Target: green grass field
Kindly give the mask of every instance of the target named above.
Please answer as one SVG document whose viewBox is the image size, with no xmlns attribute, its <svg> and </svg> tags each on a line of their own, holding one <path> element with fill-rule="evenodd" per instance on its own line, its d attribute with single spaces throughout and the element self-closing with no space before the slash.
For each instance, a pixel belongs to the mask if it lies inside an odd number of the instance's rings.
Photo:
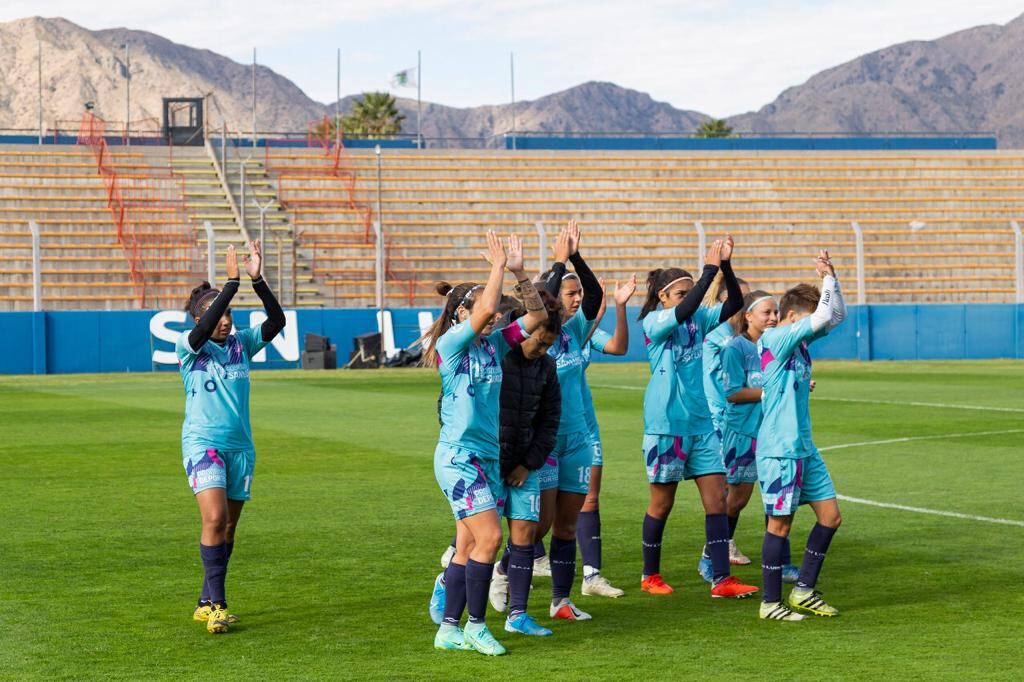
<svg viewBox="0 0 1024 682">
<path fill-rule="evenodd" d="M 501 679 L 675 679 L 713 677 L 796 679 L 1020 679 L 1023 601 L 1020 587 L 1024 548 L 1024 447 L 1024 362 L 816 364 L 813 408 L 816 437 L 842 496 L 1015 521 L 1015 526 L 841 501 L 845 522 L 825 563 L 821 588 L 844 613 L 838 619 L 786 624 L 757 621 L 757 601 L 713 601 L 694 570 L 703 535 L 703 516 L 693 486 L 684 487 L 666 531 L 663 570 L 677 594 L 658 598 L 639 592 L 640 533 L 648 491 L 639 450 L 644 366 L 599 364 L 589 370 L 607 454 L 602 501 L 605 574 L 628 594 L 613 602 L 574 594 L 593 622 L 555 625 L 551 640 L 516 638 L 501 631 L 498 614 L 487 617 L 511 655 L 491 660 L 470 652 L 436 653 L 425 604 L 453 523 L 432 471 L 438 379 L 427 371 L 305 373 L 289 371 L 254 373 L 252 399 L 258 461 L 252 501 L 242 518 L 228 583 L 229 601 L 242 620 L 227 636 L 212 637 L 190 617 L 202 573 L 197 553 L 199 517 L 182 469 L 179 443 L 184 399 L 177 374 L 19 377 L 0 378 L 0 520 L 0 679 Z M 763 526 L 756 495 L 736 534 L 740 549 L 757 558 Z M 547 619 L 548 579 L 536 578 L 531 607 L 543 625 Z M 796 518 L 793 556 L 798 557 L 811 520 L 808 509 Z M 851 443 L 921 437 L 904 442 L 826 449 Z M 739 576 L 761 584 L 757 565 L 737 570 Z"/>
</svg>

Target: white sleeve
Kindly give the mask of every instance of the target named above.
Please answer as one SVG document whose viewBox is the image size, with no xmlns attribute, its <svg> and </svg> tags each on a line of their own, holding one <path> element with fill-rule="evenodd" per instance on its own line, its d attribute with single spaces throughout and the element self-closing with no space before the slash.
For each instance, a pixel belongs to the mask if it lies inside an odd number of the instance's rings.
<svg viewBox="0 0 1024 682">
<path fill-rule="evenodd" d="M 835 328 L 846 318 L 846 307 L 844 298 L 838 280 L 834 280 L 834 291 L 832 301 L 831 317 L 828 326 L 830 330 Z"/>
<path fill-rule="evenodd" d="M 836 286 L 836 279 L 830 275 L 826 275 L 822 281 L 822 290 L 820 299 L 817 308 L 811 315 L 811 328 L 816 333 L 821 331 L 827 327 L 832 320 L 833 312 L 833 302 Z"/>
</svg>

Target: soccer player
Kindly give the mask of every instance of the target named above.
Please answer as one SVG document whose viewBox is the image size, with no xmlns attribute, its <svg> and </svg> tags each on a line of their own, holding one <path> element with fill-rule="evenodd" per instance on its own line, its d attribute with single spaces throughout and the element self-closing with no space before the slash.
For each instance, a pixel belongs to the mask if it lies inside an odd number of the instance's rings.
<svg viewBox="0 0 1024 682">
<path fill-rule="evenodd" d="M 285 326 L 285 315 L 261 273 L 261 243 L 257 240 L 248 244 L 249 254 L 245 259 L 245 268 L 255 291 L 264 305 L 268 317 L 260 326 L 234 332 L 230 303 L 239 288 L 239 271 L 235 246 L 228 246 L 226 258 L 227 281 L 220 292 L 206 281 L 192 290 L 186 309 L 195 322 L 195 328 L 178 336 L 176 349 L 186 400 L 182 437 L 183 465 L 201 514 L 200 556 L 204 569 L 204 580 L 193 619 L 206 623 L 209 633 L 224 633 L 237 618 L 228 612 L 225 590 L 225 578 L 243 505 L 251 496 L 255 457 L 249 417 L 249 371 L 251 358 L 268 344 Z"/>
<path fill-rule="evenodd" d="M 509 236 L 507 252 L 493 231 L 488 231 L 486 258 L 492 267 L 486 285 L 462 284 L 454 287 L 442 282 L 437 291 L 447 297 L 442 313 L 424 338 L 424 364 L 438 366 L 443 390 L 441 428 L 434 458 L 435 476 L 452 509 L 457 529 L 457 550 L 444 575 L 446 594 L 443 618 L 435 637 L 434 646 L 442 650 L 472 649 L 486 655 L 501 655 L 507 652 L 488 630 L 485 620 L 488 590 L 502 534 L 498 512 L 504 501 L 499 462 L 498 419 L 503 357 L 548 318 L 545 307 L 523 269 L 522 245 L 517 235 Z M 506 266 L 519 282 L 528 314 L 507 327 L 493 331 Z M 460 626 L 461 618 L 468 605 L 469 621 L 464 631 Z"/>
<path fill-rule="evenodd" d="M 822 250 L 817 258 L 816 271 L 822 282 L 821 291 L 804 283 L 784 293 L 779 305 L 780 320 L 776 328 L 766 328 L 758 342 L 762 379 L 762 422 L 758 432 L 756 462 L 761 494 L 768 520 L 762 551 L 764 593 L 758 616 L 763 619 L 797 621 L 805 617 L 795 610 L 822 616 L 837 616 L 838 610 L 826 602 L 815 588 L 829 545 L 841 521 L 835 490 L 827 468 L 812 439 L 809 406 L 811 363 L 808 344 L 825 335 L 845 319 L 845 305 L 828 252 Z M 810 504 L 816 515 L 816 523 L 810 533 L 797 582 L 784 604 L 781 593 L 784 544 L 790 532 L 794 514 L 800 504 Z"/>
<path fill-rule="evenodd" d="M 626 306 L 636 289 L 636 275 L 621 285 L 617 284 L 613 295 L 616 311 L 616 325 L 614 334 L 610 335 L 597 327 L 603 317 L 605 306 L 603 302 L 591 333 L 583 348 L 584 374 L 581 382 L 586 421 L 593 452 L 589 490 L 577 521 L 577 538 L 583 563 L 583 579 L 581 589 L 583 595 L 617 598 L 623 595 L 624 591 L 612 585 L 600 571 L 602 563 L 601 525 L 599 505 L 600 486 L 603 469 L 603 449 L 591 392 L 586 379 L 586 372 L 590 364 L 592 351 L 618 356 L 625 355 L 628 351 L 629 336 Z M 600 283 L 603 292 L 605 283 L 601 279 Z"/>
<path fill-rule="evenodd" d="M 676 268 L 658 269 L 649 273 L 646 299 L 640 314 L 652 374 L 644 398 L 644 425 L 643 449 L 650 486 L 650 502 L 643 523 L 643 551 L 644 565 L 641 586 L 644 591 L 654 594 L 669 594 L 674 591 L 659 574 L 663 532 L 680 480 L 695 480 L 705 511 L 706 546 L 712 562 L 713 581 L 711 591 L 712 597 L 745 597 L 756 591 L 756 587 L 743 584 L 730 574 L 724 469 L 720 441 L 715 433 L 703 388 L 702 343 L 704 337 L 742 307 L 742 296 L 730 264 L 733 242 L 730 236 L 724 241 L 716 240 L 708 252 L 700 280 L 695 283 L 689 272 Z M 725 303 L 709 308 L 699 305 L 719 268 L 723 273 L 728 296 Z"/>
<path fill-rule="evenodd" d="M 542 289 L 540 293 L 547 310 L 547 319 L 532 335 L 506 356 L 502 366 L 503 376 L 500 398 L 500 463 L 505 499 L 504 514 L 508 522 L 510 539 L 502 559 L 495 567 L 490 590 L 490 603 L 500 612 L 509 611 L 504 630 L 534 636 L 550 636 L 552 631 L 537 624 L 526 610 L 533 574 L 534 536 L 540 512 L 539 471 L 556 445 L 561 413 L 561 395 L 555 360 L 546 352 L 558 340 L 562 327 L 562 309 L 559 301 Z"/>
<path fill-rule="evenodd" d="M 743 313 L 742 309 L 725 323 L 715 328 L 705 337 L 702 359 L 704 370 L 704 387 L 708 402 L 714 428 L 721 441 L 726 408 L 726 400 L 722 384 L 722 365 L 721 354 L 724 347 L 735 334 L 735 330 Z M 721 287 L 723 275 L 719 272 L 705 296 L 705 305 L 724 303 L 728 291 Z M 734 565 L 749 565 L 752 561 L 739 551 L 730 535 L 729 550 L 730 563 Z M 699 572 L 706 581 L 710 582 L 712 578 L 711 563 L 705 548 L 699 563 Z M 749 293 L 749 285 L 741 278 L 735 278 L 744 297 Z M 727 495 L 731 491 L 727 474 Z"/>
<path fill-rule="evenodd" d="M 541 541 L 549 528 L 553 531 L 549 550 L 552 584 L 551 618 L 574 621 L 590 620 L 591 616 L 577 608 L 570 598 L 576 570 L 576 524 L 589 487 L 593 451 L 586 421 L 582 390 L 583 370 L 583 346 L 599 310 L 604 296 L 601 285 L 579 252 L 580 230 L 572 219 L 561 232 L 555 246 L 555 262 L 543 285 L 549 293 L 560 298 L 563 308 L 563 327 L 558 342 L 547 351 L 556 361 L 562 396 L 562 410 L 556 447 L 540 472 L 541 514 L 535 541 Z M 566 273 L 566 261 L 573 263 L 575 273 Z"/>
</svg>

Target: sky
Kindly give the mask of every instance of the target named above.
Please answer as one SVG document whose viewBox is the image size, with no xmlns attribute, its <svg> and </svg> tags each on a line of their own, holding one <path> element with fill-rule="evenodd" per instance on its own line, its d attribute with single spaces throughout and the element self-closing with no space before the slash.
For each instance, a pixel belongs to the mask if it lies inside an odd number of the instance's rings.
<svg viewBox="0 0 1024 682">
<path fill-rule="evenodd" d="M 1001 0 L 932 0 L 928 3 L 888 0 L 559 0 L 487 0 L 475 3 L 456 0 L 195 0 L 85 3 L 80 0 L 4 0 L 0 5 L 0 22 L 35 15 L 63 17 L 91 29 L 123 27 L 149 31 L 186 45 L 212 50 L 247 64 L 255 46 L 258 61 L 292 80 L 316 101 L 333 102 L 336 90 L 337 49 L 341 50 L 341 94 L 388 89 L 396 94 L 415 97 L 415 90 L 389 88 L 389 74 L 416 65 L 418 48 L 422 53 L 422 99 L 457 107 L 503 103 L 510 101 L 510 54 L 514 53 L 516 100 L 534 99 L 591 80 L 608 81 L 645 92 L 676 107 L 723 117 L 761 108 L 788 87 L 801 84 L 817 72 L 890 45 L 911 40 L 928 40 L 977 25 L 1008 22 L 1024 12 L 1024 4 Z"/>
</svg>

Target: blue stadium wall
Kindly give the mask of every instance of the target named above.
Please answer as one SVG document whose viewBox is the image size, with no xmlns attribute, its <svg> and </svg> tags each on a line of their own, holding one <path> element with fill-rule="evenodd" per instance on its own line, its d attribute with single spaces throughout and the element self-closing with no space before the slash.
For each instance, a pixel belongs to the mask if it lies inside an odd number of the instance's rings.
<svg viewBox="0 0 1024 682">
<path fill-rule="evenodd" d="M 0 374 L 23 374 L 161 371 L 175 369 L 173 338 L 188 326 L 181 311 L 142 311 L 77 311 L 0 313 Z M 811 348 L 815 358 L 858 360 L 922 360 L 1024 358 L 1024 305 L 1002 304 L 937 304 L 933 305 L 884 305 L 852 306 L 846 323 Z M 303 335 L 309 333 L 329 336 L 338 347 L 339 364 L 348 356 L 354 336 L 377 331 L 376 311 L 371 309 L 302 309 L 286 311 L 290 322 L 281 338 L 253 365 L 258 368 L 298 368 Z M 418 318 L 421 311 L 436 315 L 437 309 L 392 309 L 391 313 L 395 344 L 400 347 L 410 344 L 419 335 Z M 595 361 L 646 361 L 634 307 L 630 311 L 631 342 L 628 356 L 609 359 L 595 353 Z M 236 325 L 260 324 L 262 311 L 235 310 Z M 613 332 L 614 315 L 608 314 L 601 327 Z"/>
</svg>

